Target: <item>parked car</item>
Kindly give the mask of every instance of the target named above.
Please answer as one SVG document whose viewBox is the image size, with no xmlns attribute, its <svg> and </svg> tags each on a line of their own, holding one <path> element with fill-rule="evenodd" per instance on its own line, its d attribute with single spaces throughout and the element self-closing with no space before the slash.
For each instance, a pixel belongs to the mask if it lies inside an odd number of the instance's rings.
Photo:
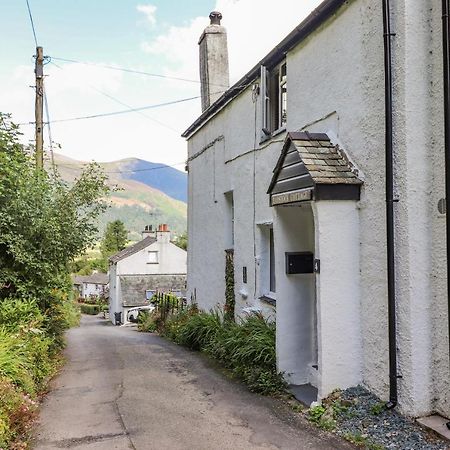
<svg viewBox="0 0 450 450">
<path fill-rule="evenodd" d="M 155 309 L 155 305 L 148 305 L 146 306 L 142 306 L 131 308 L 128 310 L 127 315 L 127 321 L 134 323 L 138 322 L 139 313 L 144 311 L 151 312 Z"/>
</svg>

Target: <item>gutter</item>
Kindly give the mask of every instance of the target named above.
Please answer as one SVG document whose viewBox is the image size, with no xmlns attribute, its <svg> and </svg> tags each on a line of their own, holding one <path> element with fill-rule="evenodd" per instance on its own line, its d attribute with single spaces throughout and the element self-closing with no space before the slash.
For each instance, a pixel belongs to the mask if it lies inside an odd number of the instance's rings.
<svg viewBox="0 0 450 450">
<path fill-rule="evenodd" d="M 395 254 L 394 203 L 399 200 L 394 199 L 394 171 L 393 148 L 393 105 L 392 62 L 392 49 L 391 40 L 394 35 L 391 30 L 390 11 L 390 0 L 382 0 L 383 14 L 384 56 L 385 86 L 385 162 L 386 172 L 385 179 L 386 185 L 385 189 L 386 195 L 386 228 L 387 250 L 387 277 L 388 299 L 388 321 L 389 361 L 389 389 L 390 393 L 387 408 L 390 409 L 394 408 L 398 402 L 398 388 L 397 381 L 398 377 L 397 366 L 397 331 L 396 306 Z"/>
<path fill-rule="evenodd" d="M 284 39 L 243 77 L 229 89 L 214 103 L 199 116 L 196 120 L 181 136 L 188 139 L 194 133 L 227 104 L 241 93 L 260 76 L 260 66 L 274 67 L 285 58 L 286 53 L 305 39 L 336 12 L 341 6 L 348 2 L 348 0 L 325 0 L 310 14 Z"/>
<path fill-rule="evenodd" d="M 449 40 L 450 32 L 449 11 L 450 13 L 450 0 L 442 0 L 442 24 L 443 46 L 443 64 L 444 104 L 444 141 L 445 163 L 445 191 L 446 213 L 446 239 L 447 273 L 447 292 L 448 310 L 449 350 L 449 361 L 450 359 L 450 44 Z M 450 421 L 446 425 L 450 430 Z"/>
</svg>

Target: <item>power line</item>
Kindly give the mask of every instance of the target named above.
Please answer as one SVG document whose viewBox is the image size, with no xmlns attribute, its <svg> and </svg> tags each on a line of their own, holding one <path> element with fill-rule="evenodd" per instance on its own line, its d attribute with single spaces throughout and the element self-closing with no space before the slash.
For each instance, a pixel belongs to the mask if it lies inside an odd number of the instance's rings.
<svg viewBox="0 0 450 450">
<path fill-rule="evenodd" d="M 31 24 L 33 34 L 36 47 L 38 46 L 38 43 L 35 29 L 33 17 L 31 11 L 30 5 L 29 4 L 29 0 L 26 0 L 27 7 Z"/>
<path fill-rule="evenodd" d="M 64 119 L 59 119 L 51 121 L 51 123 L 57 123 L 90 119 L 94 118 L 105 117 L 140 111 L 177 104 L 193 100 L 200 98 L 200 96 L 191 97 L 172 101 L 151 105 L 142 107 L 134 108 L 106 113 L 102 113 L 98 114 L 83 116 L 76 117 Z M 28 122 L 26 123 L 21 123 L 18 125 L 31 125 L 35 122 Z"/>
<path fill-rule="evenodd" d="M 184 160 L 183 162 L 172 164 L 174 165 L 163 165 L 145 169 L 128 170 L 120 171 L 106 171 L 103 173 L 108 174 L 117 174 L 134 173 L 151 171 L 172 168 L 176 168 L 176 166 L 185 165 L 186 163 Z M 75 167 L 75 165 L 71 165 L 57 164 L 58 167 L 63 167 L 68 169 L 78 171 L 82 169 L 79 167 Z"/>
<path fill-rule="evenodd" d="M 152 73 L 138 70 L 134 69 L 125 68 L 102 64 L 96 63 L 79 61 L 71 59 L 55 57 L 50 57 L 55 60 L 60 61 L 80 64 L 87 65 L 95 66 L 110 70 L 113 70 L 142 75 L 153 77 L 168 79 L 187 82 L 192 83 L 201 84 L 201 80 L 196 80 L 178 77 L 174 77 L 166 75 Z M 229 86 L 211 83 L 210 86 L 215 86 L 228 89 Z"/>
<path fill-rule="evenodd" d="M 90 84 L 88 84 L 89 87 L 100 94 L 114 101 L 119 104 L 128 108 L 133 109 L 133 107 L 127 104 L 107 93 L 101 90 Z M 153 121 L 158 124 L 167 128 L 179 135 L 181 134 L 180 132 L 169 125 L 162 122 L 146 114 L 141 111 L 137 111 L 135 112 L 146 118 Z M 50 60 L 50 63 L 59 69 L 64 71 L 64 68 L 54 62 Z"/>
<path fill-rule="evenodd" d="M 51 123 L 49 111 L 48 101 L 46 93 L 45 86 L 44 87 L 44 102 L 45 110 L 47 121 L 47 128 L 49 141 L 49 145 L 51 157 L 51 162 L 53 171 L 55 171 L 55 165 L 53 147 L 51 128 Z"/>
</svg>

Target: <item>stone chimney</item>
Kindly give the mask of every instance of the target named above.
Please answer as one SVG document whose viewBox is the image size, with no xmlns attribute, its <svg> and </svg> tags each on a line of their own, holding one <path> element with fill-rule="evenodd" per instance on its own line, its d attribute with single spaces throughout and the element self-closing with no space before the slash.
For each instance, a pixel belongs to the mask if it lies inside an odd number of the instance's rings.
<svg viewBox="0 0 450 450">
<path fill-rule="evenodd" d="M 144 231 L 142 231 L 142 239 L 146 239 L 145 238 L 150 236 L 152 237 L 156 237 L 156 233 L 153 229 L 153 226 L 151 225 L 146 225 Z"/>
<path fill-rule="evenodd" d="M 221 12 L 213 11 L 209 16 L 211 21 L 209 26 L 206 27 L 199 40 L 200 70 L 201 92 L 202 111 L 206 110 L 209 106 L 217 100 L 229 87 L 229 71 L 227 41 L 226 29 L 220 23 L 222 16 Z"/>
<path fill-rule="evenodd" d="M 156 236 L 157 242 L 164 243 L 170 243 L 170 232 L 167 224 L 160 224 L 157 231 L 156 232 Z"/>
</svg>

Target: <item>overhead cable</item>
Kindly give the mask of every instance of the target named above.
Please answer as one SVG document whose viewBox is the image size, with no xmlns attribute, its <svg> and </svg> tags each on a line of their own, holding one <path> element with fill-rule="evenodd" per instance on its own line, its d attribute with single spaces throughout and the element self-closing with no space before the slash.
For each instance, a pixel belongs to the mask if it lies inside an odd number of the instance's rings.
<svg viewBox="0 0 450 450">
<path fill-rule="evenodd" d="M 192 83 L 201 84 L 201 80 L 196 80 L 159 74 L 147 72 L 139 70 L 120 67 L 97 63 L 78 61 L 76 60 L 51 56 L 51 59 L 59 61 L 74 63 L 79 64 L 95 66 L 100 67 L 106 69 L 119 71 L 141 75 L 174 80 L 187 82 Z M 228 89 L 228 85 L 214 84 L 210 83 L 210 86 L 215 86 L 223 88 Z"/>
<path fill-rule="evenodd" d="M 114 101 L 119 104 L 128 108 L 133 109 L 133 107 L 128 104 L 123 102 L 115 97 L 101 90 L 90 84 L 88 84 L 89 87 L 100 94 Z M 148 115 L 141 111 L 136 111 L 136 113 L 148 119 L 153 121 L 158 124 L 171 130 L 178 135 L 182 134 L 177 130 L 169 125 L 162 122 Z M 50 61 L 50 63 L 59 69 L 63 70 L 65 69 L 53 61 Z"/>
<path fill-rule="evenodd" d="M 33 34 L 36 47 L 38 47 L 38 42 L 35 29 L 34 22 L 30 6 L 29 1 L 30 0 L 26 0 L 27 7 L 31 24 Z"/>
<path fill-rule="evenodd" d="M 144 111 L 142 110 L 154 109 L 160 107 L 168 106 L 181 103 L 186 102 L 200 98 L 200 96 L 191 97 L 162 103 L 152 105 L 135 108 L 131 108 L 124 110 L 98 114 L 83 116 L 76 117 L 63 119 L 52 120 L 51 123 L 58 123 L 65 122 L 82 120 L 96 118 L 105 117 L 124 114 L 131 112 Z M 21 123 L 18 125 L 30 125 L 35 123 L 33 122 L 29 122 L 25 123 Z"/>
</svg>

